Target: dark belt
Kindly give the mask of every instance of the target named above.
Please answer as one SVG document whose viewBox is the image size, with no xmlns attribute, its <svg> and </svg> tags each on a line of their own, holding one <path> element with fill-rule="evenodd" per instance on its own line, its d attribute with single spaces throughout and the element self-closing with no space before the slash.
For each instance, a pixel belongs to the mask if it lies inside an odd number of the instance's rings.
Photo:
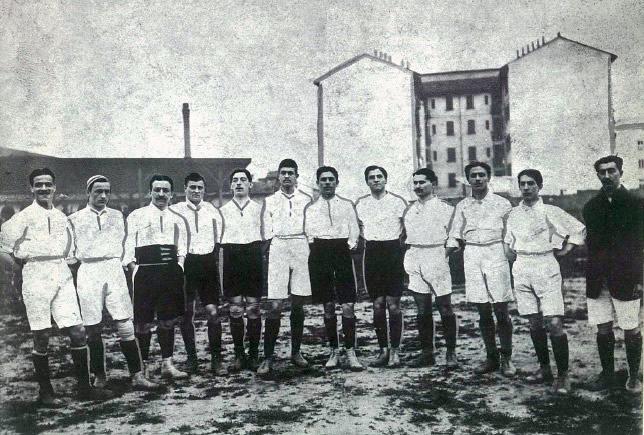
<svg viewBox="0 0 644 435">
<path fill-rule="evenodd" d="M 135 255 L 138 265 L 155 264 L 168 264 L 177 262 L 177 247 L 174 245 L 147 245 L 149 246 L 135 247 Z"/>
</svg>

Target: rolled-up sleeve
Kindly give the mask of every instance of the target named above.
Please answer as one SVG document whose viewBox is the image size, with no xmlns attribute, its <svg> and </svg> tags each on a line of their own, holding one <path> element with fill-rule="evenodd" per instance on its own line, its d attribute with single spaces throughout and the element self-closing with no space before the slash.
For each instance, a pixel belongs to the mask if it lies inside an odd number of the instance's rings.
<svg viewBox="0 0 644 435">
<path fill-rule="evenodd" d="M 564 238 L 568 237 L 568 243 L 576 245 L 583 245 L 586 234 L 586 229 L 585 225 L 563 210 L 557 207 L 549 208 L 548 218 L 550 222 L 554 227 L 557 233 Z"/>
</svg>

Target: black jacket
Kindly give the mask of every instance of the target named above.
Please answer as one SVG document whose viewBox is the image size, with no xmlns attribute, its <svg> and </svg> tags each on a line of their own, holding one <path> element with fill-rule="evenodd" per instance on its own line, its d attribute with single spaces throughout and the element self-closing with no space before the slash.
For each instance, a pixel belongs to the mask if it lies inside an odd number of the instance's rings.
<svg viewBox="0 0 644 435">
<path fill-rule="evenodd" d="M 635 300 L 641 297 L 635 286 L 642 283 L 643 257 L 643 237 L 644 201 L 630 193 L 622 186 L 613 195 L 611 203 L 603 190 L 584 205 L 583 214 L 587 230 L 587 244 L 589 256 L 586 271 L 586 296 L 594 299 L 599 297 L 605 282 L 613 298 L 624 301 Z"/>
</svg>

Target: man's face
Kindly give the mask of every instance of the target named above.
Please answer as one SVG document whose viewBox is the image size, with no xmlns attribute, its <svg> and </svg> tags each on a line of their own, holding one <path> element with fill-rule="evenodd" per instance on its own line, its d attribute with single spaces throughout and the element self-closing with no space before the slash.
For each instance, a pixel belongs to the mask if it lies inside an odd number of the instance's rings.
<svg viewBox="0 0 644 435">
<path fill-rule="evenodd" d="M 196 205 L 200 203 L 203 199 L 205 192 L 205 185 L 203 179 L 198 181 L 189 181 L 185 187 L 185 191 L 186 197 L 189 201 Z"/>
<path fill-rule="evenodd" d="M 621 174 L 615 162 L 606 163 L 600 164 L 597 171 L 597 175 L 603 186 L 603 188 L 606 192 L 611 193 L 615 191 L 621 184 Z"/>
<path fill-rule="evenodd" d="M 298 176 L 297 172 L 295 168 L 287 167 L 282 167 L 279 169 L 278 178 L 281 186 L 288 189 L 289 188 L 294 187 L 297 180 Z"/>
<path fill-rule="evenodd" d="M 326 171 L 321 173 L 317 183 L 320 189 L 320 194 L 325 198 L 330 198 L 334 196 L 338 183 L 338 181 L 333 173 L 329 171 Z"/>
<path fill-rule="evenodd" d="M 88 195 L 88 201 L 91 207 L 97 210 L 103 210 L 109 202 L 111 191 L 110 182 L 95 182 L 92 187 Z"/>
<path fill-rule="evenodd" d="M 34 177 L 32 186 L 31 191 L 34 195 L 37 202 L 42 205 L 45 206 L 51 205 L 53 201 L 54 195 L 56 188 L 53 178 L 49 175 L 42 175 Z"/>
<path fill-rule="evenodd" d="M 248 196 L 252 185 L 247 175 L 243 172 L 237 172 L 233 174 L 231 182 L 231 189 L 233 192 L 235 197 L 242 198 Z"/>
<path fill-rule="evenodd" d="M 478 166 L 471 168 L 468 178 L 468 181 L 474 191 L 484 191 L 487 187 L 489 180 L 486 170 L 482 167 Z"/>
<path fill-rule="evenodd" d="M 523 199 L 529 202 L 533 202 L 538 199 L 539 195 L 540 188 L 535 180 L 531 177 L 527 175 L 522 175 L 519 180 L 519 186 Z"/>
<path fill-rule="evenodd" d="M 386 178 L 380 169 L 372 169 L 367 175 L 367 183 L 372 193 L 376 194 L 381 193 L 385 190 L 385 187 L 387 183 L 387 179 Z"/>
<path fill-rule="evenodd" d="M 171 199 L 173 195 L 172 189 L 169 181 L 163 181 L 157 180 L 152 183 L 151 190 L 151 195 L 153 204 L 162 210 L 168 207 Z"/>
<path fill-rule="evenodd" d="M 424 199 L 430 196 L 433 192 L 433 185 L 427 178 L 425 174 L 413 175 L 413 182 L 414 192 L 419 199 Z"/>
</svg>

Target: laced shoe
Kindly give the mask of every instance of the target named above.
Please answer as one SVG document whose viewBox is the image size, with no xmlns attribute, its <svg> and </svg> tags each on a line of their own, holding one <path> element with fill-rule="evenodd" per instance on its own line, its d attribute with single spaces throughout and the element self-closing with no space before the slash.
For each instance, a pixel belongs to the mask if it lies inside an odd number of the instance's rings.
<svg viewBox="0 0 644 435">
<path fill-rule="evenodd" d="M 636 376 L 629 376 L 625 385 L 625 389 L 629 392 L 635 394 L 641 394 L 642 390 L 642 383 L 638 377 Z"/>
<path fill-rule="evenodd" d="M 392 348 L 390 351 L 390 353 L 388 362 L 387 367 L 392 368 L 397 368 L 401 366 L 402 365 L 400 359 L 398 352 L 398 349 Z"/>
<path fill-rule="evenodd" d="M 165 387 L 164 386 L 151 381 L 146 378 L 142 372 L 136 372 L 132 377 L 131 384 L 133 389 L 139 391 L 164 391 Z"/>
<path fill-rule="evenodd" d="M 78 399 L 81 401 L 106 401 L 114 398 L 115 394 L 109 390 L 100 388 L 92 387 L 83 387 L 78 389 Z"/>
<path fill-rule="evenodd" d="M 229 370 L 234 373 L 239 372 L 245 368 L 246 364 L 246 360 L 245 355 L 236 355 L 231 366 L 230 366 Z"/>
<path fill-rule="evenodd" d="M 390 353 L 389 354 L 389 349 L 381 349 L 379 354 L 377 358 L 369 365 L 372 367 L 385 367 L 389 363 Z"/>
<path fill-rule="evenodd" d="M 223 360 L 220 355 L 213 355 L 211 358 L 211 372 L 215 374 L 217 376 L 225 376 L 228 372 L 224 364 L 223 365 Z"/>
<path fill-rule="evenodd" d="M 473 370 L 477 374 L 484 374 L 494 372 L 499 369 L 500 365 L 498 359 L 487 357 L 485 361 Z"/>
<path fill-rule="evenodd" d="M 64 405 L 63 404 L 62 401 L 56 397 L 53 391 L 46 391 L 40 390 L 38 400 L 38 404 L 43 407 L 48 408 L 58 408 Z"/>
<path fill-rule="evenodd" d="M 352 349 L 346 349 L 346 353 L 347 361 L 349 367 L 351 371 L 361 371 L 365 369 L 365 368 L 360 362 L 357 357 L 355 353 L 355 349 L 351 348 Z"/>
<path fill-rule="evenodd" d="M 298 353 L 292 355 L 291 357 L 291 361 L 294 366 L 301 368 L 305 368 L 309 366 L 309 365 L 308 361 L 304 358 L 300 352 L 296 352 Z"/>
<path fill-rule="evenodd" d="M 548 365 L 547 367 L 541 367 L 535 372 L 525 377 L 527 383 L 532 384 L 550 384 L 554 382 L 554 377 L 551 369 Z"/>
<path fill-rule="evenodd" d="M 336 368 L 339 366 L 339 362 L 338 349 L 334 348 L 331 348 L 329 359 L 325 365 L 325 368 L 330 369 Z"/>
<path fill-rule="evenodd" d="M 503 355 L 501 355 L 501 371 L 504 377 L 513 377 L 515 376 L 517 371 L 515 366 L 513 364 L 510 357 Z"/>
<path fill-rule="evenodd" d="M 564 394 L 562 395 L 568 394 L 572 391 L 570 378 L 567 373 L 558 375 L 550 391 L 554 394 Z"/>
<path fill-rule="evenodd" d="M 269 374 L 272 370 L 272 368 L 274 360 L 273 356 L 269 356 L 264 359 L 261 364 L 257 370 L 257 374 L 260 375 L 265 375 Z"/>
<path fill-rule="evenodd" d="M 424 351 L 422 353 L 409 362 L 408 366 L 413 368 L 428 367 L 435 365 L 435 359 L 433 353 Z"/>
<path fill-rule="evenodd" d="M 256 372 L 260 366 L 259 358 L 257 356 L 253 355 L 249 355 L 249 356 L 246 362 L 246 368 L 252 371 Z"/>
<path fill-rule="evenodd" d="M 171 359 L 166 359 L 162 361 L 161 374 L 162 378 L 175 380 L 179 380 L 188 378 L 188 373 L 178 370 L 173 364 Z"/>
<path fill-rule="evenodd" d="M 587 384 L 586 389 L 590 391 L 596 392 L 608 390 L 613 390 L 615 387 L 615 383 L 614 374 L 610 375 L 605 374 L 603 371 L 598 375 L 596 376 Z"/>
<path fill-rule="evenodd" d="M 186 363 L 188 373 L 195 374 L 199 372 L 199 362 L 197 357 L 196 355 L 194 356 L 188 356 Z"/>
<path fill-rule="evenodd" d="M 93 385 L 95 388 L 104 389 L 107 387 L 107 378 L 105 374 L 101 374 L 103 375 L 97 375 L 94 379 Z"/>
<path fill-rule="evenodd" d="M 458 367 L 458 361 L 456 355 L 455 350 L 448 349 L 446 352 L 446 367 L 449 369 L 453 369 Z"/>
</svg>

